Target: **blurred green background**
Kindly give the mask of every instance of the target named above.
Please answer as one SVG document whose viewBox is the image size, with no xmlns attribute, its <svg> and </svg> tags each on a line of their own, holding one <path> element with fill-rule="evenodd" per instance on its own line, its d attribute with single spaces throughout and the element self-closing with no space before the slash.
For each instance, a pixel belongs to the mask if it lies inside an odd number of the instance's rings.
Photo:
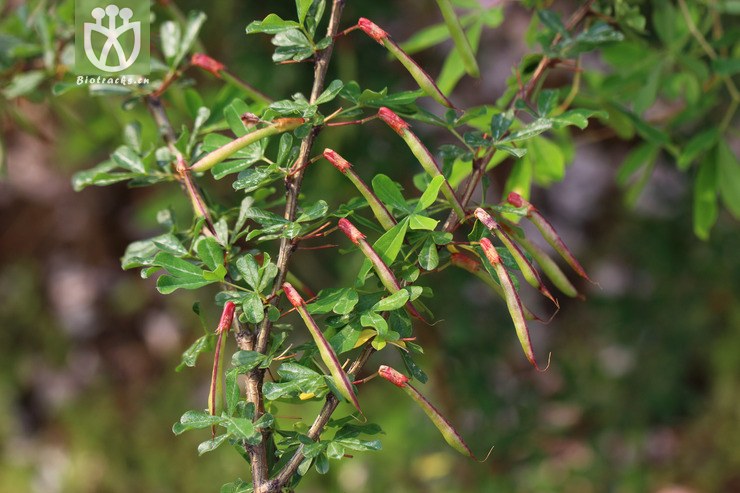
<svg viewBox="0 0 740 493">
<path fill-rule="evenodd" d="M 563 300 L 560 312 L 550 324 L 532 327 L 535 347 L 541 359 L 553 353 L 548 372 L 536 373 L 523 358 L 505 307 L 481 283 L 462 272 L 447 271 L 431 279 L 438 325 L 415 327 L 428 356 L 422 362 L 431 379 L 422 391 L 444 411 L 479 456 L 494 444 L 492 455 L 484 465 L 468 461 L 447 448 L 436 430 L 401 392 L 377 380 L 361 389 L 366 415 L 384 429 L 382 452 L 357 454 L 319 477 L 313 470 L 301 486 L 304 492 L 667 492 L 740 492 L 740 230 L 724 211 L 708 243 L 698 241 L 691 230 L 689 186 L 671 163 L 659 163 L 635 210 L 625 208 L 614 182 L 614 170 L 631 146 L 602 134 L 597 124 L 576 138 L 575 159 L 563 182 L 532 197 L 561 232 L 600 286 L 581 285 L 586 301 Z M 226 448 L 197 458 L 196 446 L 208 432 L 174 436 L 169 429 L 184 410 L 205 407 L 210 367 L 204 359 L 197 368 L 174 373 L 181 353 L 202 331 L 190 305 L 198 299 L 210 306 L 210 291 L 159 296 L 152 281 L 119 269 L 118 259 L 128 243 L 156 233 L 156 211 L 171 205 L 187 221 L 188 205 L 175 185 L 133 190 L 121 185 L 73 193 L 70 174 L 103 160 L 118 145 L 124 124 L 140 119 L 149 133 L 155 130 L 141 106 L 125 112 L 115 98 L 93 99 L 79 91 L 45 101 L 18 101 L 15 108 L 41 131 L 34 136 L 2 119 L 9 170 L 0 185 L 0 492 L 216 492 L 225 482 L 248 477 L 248 465 Z M 205 4 L 178 1 L 181 9 L 204 8 L 209 17 L 201 37 L 208 51 L 249 82 L 275 98 L 309 90 L 310 65 L 271 66 L 269 38 L 245 37 L 244 25 L 274 9 L 290 17 L 294 2 L 224 2 Z M 464 81 L 453 97 L 464 106 L 493 101 L 500 94 L 511 67 L 527 49 L 522 38 L 531 14 L 507 1 L 502 26 L 485 32 L 480 53 L 483 81 Z M 365 177 L 382 171 L 412 190 L 411 172 L 396 165 L 402 146 L 375 125 L 325 132 L 316 149 L 331 146 L 362 168 Z M 413 81 L 374 42 L 359 35 L 339 42 L 331 74 L 373 88 L 411 89 Z M 439 19 L 427 1 L 347 2 L 345 24 L 361 15 L 372 18 L 400 40 Z M 315 289 L 350 282 L 356 269 L 334 250 L 301 252 L 293 259 L 297 270 Z M 353 195 L 340 176 L 327 166 L 309 170 L 304 193 L 336 205 Z M 417 54 L 418 60 L 436 74 L 450 45 Z M 503 165 L 493 174 L 493 193 L 499 192 L 510 165 Z M 209 75 L 196 76 L 207 96 L 220 87 Z M 232 201 L 228 183 L 219 183 L 211 192 Z M 550 309 L 533 298 L 528 302 L 542 313 Z M 376 355 L 368 367 L 390 362 Z"/>
</svg>

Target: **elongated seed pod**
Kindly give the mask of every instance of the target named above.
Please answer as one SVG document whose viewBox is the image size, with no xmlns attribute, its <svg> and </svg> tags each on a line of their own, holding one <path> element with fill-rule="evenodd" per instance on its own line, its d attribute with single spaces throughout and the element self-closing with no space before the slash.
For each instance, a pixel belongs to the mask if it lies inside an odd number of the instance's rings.
<svg viewBox="0 0 740 493">
<path fill-rule="evenodd" d="M 392 368 L 385 365 L 380 365 L 378 372 L 380 376 L 403 390 L 418 404 L 434 425 L 440 432 L 447 443 L 458 452 L 471 458 L 477 461 L 479 461 L 457 431 L 445 417 L 414 387 L 409 382 L 409 378 Z"/>
<path fill-rule="evenodd" d="M 358 246 L 365 256 L 370 260 L 377 275 L 384 287 L 392 294 L 396 293 L 402 289 L 392 271 L 367 241 L 365 235 L 358 230 L 350 221 L 345 218 L 341 218 L 338 222 L 338 227 L 354 244 Z M 423 320 L 421 316 L 410 301 L 405 305 L 408 312 L 413 316 Z"/>
<path fill-rule="evenodd" d="M 378 112 L 378 116 L 402 138 L 430 177 L 442 176 L 444 177 L 439 166 L 431 153 L 410 129 L 408 123 L 387 107 L 381 107 Z M 445 177 L 440 190 L 450 203 L 453 210 L 461 221 L 465 218 L 464 208 L 457 197 L 453 189 Z"/>
<path fill-rule="evenodd" d="M 342 368 L 336 354 L 331 346 L 306 308 L 305 302 L 292 285 L 286 282 L 282 286 L 287 298 L 299 314 L 303 320 L 319 350 L 319 353 L 324 363 L 328 368 L 335 384 L 340 393 L 362 414 L 362 411 L 349 378 Z"/>
<path fill-rule="evenodd" d="M 302 118 L 281 118 L 275 120 L 265 127 L 251 132 L 228 143 L 214 150 L 203 157 L 190 167 L 190 171 L 199 172 L 207 171 L 217 164 L 228 158 L 241 149 L 264 138 L 295 129 L 306 121 Z"/>
<path fill-rule="evenodd" d="M 217 338 L 217 343 L 215 349 L 210 388 L 208 399 L 208 405 L 209 413 L 214 416 L 219 416 L 223 410 L 224 391 L 223 388 L 223 370 L 224 350 L 227 339 L 226 335 L 231 327 L 235 310 L 235 304 L 230 301 L 225 303 L 219 323 L 216 330 Z M 211 431 L 213 436 L 215 436 L 215 426 L 213 426 Z"/>
<path fill-rule="evenodd" d="M 532 256 L 548 279 L 563 293 L 567 296 L 573 298 L 582 297 L 567 277 L 553 259 L 539 247 L 525 238 L 517 235 L 516 242 L 528 253 Z"/>
<path fill-rule="evenodd" d="M 350 163 L 340 155 L 334 151 L 328 148 L 323 151 L 323 155 L 334 167 L 345 175 L 367 201 L 374 215 L 383 228 L 387 231 L 396 225 L 396 220 L 381 201 L 360 177 L 354 172 Z"/>
<path fill-rule="evenodd" d="M 196 53 L 192 55 L 191 64 L 196 67 L 200 68 L 209 72 L 218 78 L 221 78 L 221 71 L 225 69 L 225 65 L 222 63 L 203 53 Z"/>
<path fill-rule="evenodd" d="M 504 245 L 514 259 L 524 278 L 529 284 L 537 289 L 557 306 L 560 307 L 558 302 L 543 283 L 538 273 L 526 257 L 522 251 L 508 236 L 500 227 L 498 223 L 485 211 L 481 208 L 477 208 L 474 213 L 477 219 L 497 237 Z"/>
<path fill-rule="evenodd" d="M 451 254 L 450 260 L 452 265 L 471 273 L 491 288 L 500 298 L 505 300 L 504 292 L 500 285 L 489 275 L 478 261 L 463 254 L 455 252 Z M 542 320 L 522 304 L 522 308 L 524 313 L 525 319 L 532 320 L 542 321 Z"/>
<path fill-rule="evenodd" d="M 441 104 L 450 108 L 454 108 L 454 106 L 438 87 L 432 78 L 396 43 L 392 39 L 383 29 L 368 19 L 364 18 L 360 18 L 358 22 L 358 27 L 377 42 L 385 47 L 407 70 L 424 92 Z"/>
<path fill-rule="evenodd" d="M 507 197 L 507 201 L 512 205 L 516 207 L 525 207 L 527 210 L 527 217 L 538 229 L 544 238 L 579 275 L 590 282 L 592 282 L 581 265 L 551 225 L 534 206 L 515 192 L 511 192 Z"/>
<path fill-rule="evenodd" d="M 472 48 L 456 14 L 455 13 L 450 0 L 437 0 L 437 3 L 446 25 L 459 55 L 467 73 L 473 77 L 479 78 L 480 74 L 479 68 Z"/>
<path fill-rule="evenodd" d="M 524 316 L 521 301 L 514 287 L 510 277 L 503 264 L 496 250 L 488 238 L 481 238 L 480 244 L 488 260 L 494 268 L 503 289 L 506 303 L 513 322 L 521 345 L 527 358 L 533 366 L 539 370 L 533 350 L 529 333 Z"/>
</svg>

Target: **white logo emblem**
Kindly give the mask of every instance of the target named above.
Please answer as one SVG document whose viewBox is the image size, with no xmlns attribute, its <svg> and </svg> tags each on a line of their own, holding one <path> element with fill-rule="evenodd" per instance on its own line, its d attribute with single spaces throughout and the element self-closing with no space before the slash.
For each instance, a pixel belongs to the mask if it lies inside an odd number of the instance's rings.
<svg viewBox="0 0 740 493">
<path fill-rule="evenodd" d="M 104 9 L 97 7 L 92 10 L 91 16 L 95 19 L 95 23 L 84 23 L 84 50 L 87 57 L 94 66 L 101 70 L 112 72 L 118 72 L 131 66 L 136 60 L 141 49 L 141 22 L 129 22 L 133 15 L 132 9 L 128 8 L 119 9 L 118 5 L 110 4 Z M 130 29 L 133 33 L 134 39 L 131 53 L 127 57 L 121 44 L 119 38 Z M 95 31 L 107 38 L 99 54 L 95 53 L 92 44 L 92 36 Z M 118 65 L 108 65 L 108 59 L 112 49 L 118 61 Z M 124 21 L 121 25 L 117 26 L 117 15 Z M 107 13 L 108 25 L 103 25 L 103 19 Z"/>
</svg>

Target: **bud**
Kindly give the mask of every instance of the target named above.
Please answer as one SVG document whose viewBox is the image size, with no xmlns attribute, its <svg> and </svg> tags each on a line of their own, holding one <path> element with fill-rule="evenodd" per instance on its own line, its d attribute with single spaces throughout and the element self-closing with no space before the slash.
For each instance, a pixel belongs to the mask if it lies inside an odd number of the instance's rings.
<svg viewBox="0 0 740 493">
<path fill-rule="evenodd" d="M 212 73 L 215 77 L 221 78 L 220 72 L 225 69 L 225 65 L 212 58 L 205 54 L 201 53 L 196 53 L 192 55 L 191 62 L 192 65 L 200 68 Z"/>
<path fill-rule="evenodd" d="M 261 122 L 262 121 L 258 116 L 250 112 L 246 112 L 241 115 L 241 120 L 247 127 L 251 127 Z"/>
<path fill-rule="evenodd" d="M 409 124 L 400 117 L 394 112 L 390 109 L 386 107 L 381 107 L 378 112 L 378 117 L 382 120 L 388 125 L 397 133 L 403 137 L 404 130 L 409 128 Z"/>
<path fill-rule="evenodd" d="M 338 226 L 341 231 L 357 246 L 360 242 L 360 241 L 365 239 L 365 235 L 358 230 L 350 221 L 345 218 L 341 218 L 338 222 Z"/>
<path fill-rule="evenodd" d="M 383 44 L 383 40 L 388 38 L 388 34 L 384 30 L 374 23 L 367 18 L 361 17 L 358 21 L 358 27 L 377 42 L 382 45 Z"/>
<path fill-rule="evenodd" d="M 227 332 L 230 328 L 232 324 L 235 308 L 235 304 L 230 301 L 225 303 L 219 323 L 215 333 Z"/>
<path fill-rule="evenodd" d="M 344 173 L 351 168 L 351 164 L 345 159 L 340 155 L 332 149 L 326 148 L 323 152 L 323 157 L 326 159 L 341 172 Z"/>
<path fill-rule="evenodd" d="M 403 388 L 409 382 L 409 378 L 396 370 L 390 367 L 382 364 L 379 368 L 378 373 L 381 377 L 387 380 L 397 386 Z"/>
<path fill-rule="evenodd" d="M 529 202 L 522 198 L 518 193 L 514 192 L 510 192 L 507 197 L 508 202 L 515 207 L 520 208 L 526 206 L 524 205 L 530 206 Z"/>
<path fill-rule="evenodd" d="M 486 256 L 491 264 L 495 266 L 501 262 L 500 256 L 488 238 L 481 238 L 480 244 Z"/>
<path fill-rule="evenodd" d="M 487 213 L 481 208 L 477 208 L 474 212 L 475 217 L 487 228 L 492 231 L 499 228 L 498 223 Z"/>
<path fill-rule="evenodd" d="M 290 283 L 285 282 L 282 287 L 289 301 L 294 307 L 298 307 L 306 304 L 300 295 Z"/>
</svg>

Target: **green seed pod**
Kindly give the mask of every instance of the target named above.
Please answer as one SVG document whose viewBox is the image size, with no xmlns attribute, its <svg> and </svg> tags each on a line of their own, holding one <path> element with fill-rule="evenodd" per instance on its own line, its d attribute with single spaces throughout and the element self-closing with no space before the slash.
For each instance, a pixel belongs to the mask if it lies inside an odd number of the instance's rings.
<svg viewBox="0 0 740 493">
<path fill-rule="evenodd" d="M 425 170 L 432 178 L 443 175 L 440 168 L 431 153 L 410 129 L 408 124 L 394 112 L 386 107 L 381 107 L 378 112 L 378 116 L 402 138 Z M 442 184 L 441 189 L 442 194 L 448 199 L 453 210 L 460 220 L 465 219 L 465 214 L 464 209 L 451 186 L 445 178 Z"/>
<path fill-rule="evenodd" d="M 438 102 L 443 105 L 450 108 L 454 108 L 454 106 L 438 87 L 432 78 L 404 51 L 391 38 L 384 30 L 371 21 L 365 18 L 360 18 L 358 22 L 358 27 L 380 44 L 386 47 L 407 70 L 424 92 Z"/>
<path fill-rule="evenodd" d="M 329 370 L 333 380 L 340 393 L 362 414 L 360 406 L 351 383 L 347 375 L 344 371 L 333 349 L 306 308 L 305 302 L 292 285 L 286 282 L 282 287 L 288 299 L 302 318 L 312 337 L 317 345 L 322 360 Z"/>
</svg>

